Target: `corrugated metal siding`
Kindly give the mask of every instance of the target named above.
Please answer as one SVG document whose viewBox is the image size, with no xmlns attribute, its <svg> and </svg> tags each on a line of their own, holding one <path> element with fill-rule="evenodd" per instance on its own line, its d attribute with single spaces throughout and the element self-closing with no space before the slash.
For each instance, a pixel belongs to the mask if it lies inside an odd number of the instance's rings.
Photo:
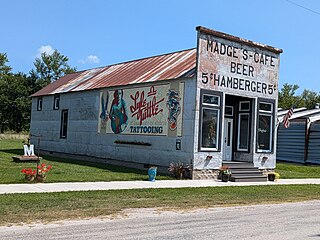
<svg viewBox="0 0 320 240">
<path fill-rule="evenodd" d="M 310 128 L 309 143 L 308 153 L 307 162 L 309 163 L 313 163 L 320 164 L 320 122 L 318 121 L 313 123 L 312 123 Z"/>
<path fill-rule="evenodd" d="M 194 70 L 196 66 L 196 48 L 147 58 L 146 58 L 113 65 L 70 74 L 63 77 L 32 95 L 32 97 L 59 93 L 72 92 L 102 88 L 127 85 L 145 82 L 151 82 L 174 79 L 185 77 L 190 78 L 194 76 Z"/>
<path fill-rule="evenodd" d="M 305 122 L 295 122 L 291 121 L 290 123 L 290 127 L 288 128 L 284 128 L 282 124 L 279 127 L 278 131 L 277 150 L 277 158 L 278 160 L 289 161 L 293 162 L 304 163 L 305 140 Z"/>
</svg>

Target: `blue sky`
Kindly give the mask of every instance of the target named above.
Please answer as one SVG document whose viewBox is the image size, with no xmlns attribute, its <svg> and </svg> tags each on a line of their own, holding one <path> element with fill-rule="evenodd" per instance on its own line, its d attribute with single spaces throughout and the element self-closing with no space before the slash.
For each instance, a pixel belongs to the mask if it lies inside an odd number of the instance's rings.
<svg viewBox="0 0 320 240">
<path fill-rule="evenodd" d="M 189 0 L 61 0 L 1 0 L 1 7 L 2 23 L 0 42 L 0 52 L 6 52 L 14 72 L 29 72 L 33 67 L 33 62 L 40 52 L 45 51 L 49 52 L 55 49 L 69 57 L 69 64 L 79 70 L 87 69 L 150 56 L 196 47 L 196 26 L 202 26 L 283 49 L 280 66 L 280 87 L 285 83 L 296 84 L 300 85 L 300 91 L 307 89 L 320 92 L 319 70 L 320 44 L 318 43 L 320 36 L 320 1 L 315 0 Z M 314 13 L 294 4 L 300 5 L 318 13 Z"/>
</svg>

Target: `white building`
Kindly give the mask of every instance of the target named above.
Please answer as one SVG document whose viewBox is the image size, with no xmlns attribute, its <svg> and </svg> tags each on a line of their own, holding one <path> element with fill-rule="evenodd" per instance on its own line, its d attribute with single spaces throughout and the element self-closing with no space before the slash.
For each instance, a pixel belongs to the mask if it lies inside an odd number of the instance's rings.
<svg viewBox="0 0 320 240">
<path fill-rule="evenodd" d="M 171 162 L 182 162 L 193 167 L 193 178 L 198 178 L 206 174 L 210 174 L 220 167 L 224 161 L 248 162 L 261 169 L 275 168 L 276 156 L 276 126 L 279 64 L 282 50 L 226 34 L 197 26 L 197 48 L 191 49 L 132 61 L 74 73 L 65 76 L 32 95 L 31 135 L 41 135 L 41 149 L 53 154 L 60 153 L 88 156 L 116 164 L 132 166 L 144 166 L 155 165 L 164 171 Z"/>
</svg>

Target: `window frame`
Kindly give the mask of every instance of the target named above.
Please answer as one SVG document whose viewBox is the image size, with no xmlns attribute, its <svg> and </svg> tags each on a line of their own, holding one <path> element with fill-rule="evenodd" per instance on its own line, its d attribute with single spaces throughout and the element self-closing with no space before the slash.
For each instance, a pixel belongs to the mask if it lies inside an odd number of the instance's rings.
<svg viewBox="0 0 320 240">
<path fill-rule="evenodd" d="M 60 95 L 58 94 L 59 95 L 54 95 L 53 106 L 53 110 L 59 110 L 60 104 Z"/>
<path fill-rule="evenodd" d="M 238 121 L 237 142 L 237 151 L 242 152 L 249 152 L 250 148 L 249 144 L 250 140 L 250 113 L 248 112 L 243 112 L 239 113 Z M 247 122 L 248 129 L 247 144 L 247 148 L 240 148 L 240 130 L 241 122 L 240 124 L 241 118 L 242 115 L 247 115 L 248 117 L 248 124 Z"/>
<path fill-rule="evenodd" d="M 223 93 L 221 92 L 213 91 L 204 89 L 200 89 L 200 100 L 201 98 L 199 113 L 199 119 L 198 150 L 200 152 L 220 152 L 221 150 L 221 129 L 222 115 L 223 99 Z M 217 111 L 217 118 L 216 139 L 216 147 L 214 148 L 210 148 L 202 147 L 203 117 L 203 115 L 204 109 L 215 110 Z M 218 97 L 218 104 L 216 104 L 204 103 L 204 95 L 215 96 L 213 97 Z"/>
<path fill-rule="evenodd" d="M 273 153 L 274 151 L 273 141 L 275 136 L 274 135 L 275 128 L 274 124 L 275 114 L 275 101 L 270 99 L 258 99 L 257 113 L 256 136 L 256 152 L 259 153 Z M 260 149 L 259 146 L 259 124 L 260 116 L 269 116 L 270 118 L 270 124 L 269 133 L 270 131 L 269 138 L 269 149 Z M 270 111 L 266 110 L 260 110 L 260 104 L 262 103 L 271 105 Z"/>
<path fill-rule="evenodd" d="M 201 98 L 202 102 L 201 100 L 202 105 L 213 107 L 219 107 L 221 105 L 220 102 L 220 96 L 215 95 L 217 94 L 213 94 L 209 93 L 211 94 L 205 93 L 203 93 Z M 218 104 L 206 103 L 204 103 L 204 96 L 218 97 Z"/>
<path fill-rule="evenodd" d="M 239 111 L 250 111 L 251 107 L 251 102 L 249 101 L 240 101 L 239 104 Z M 242 108 L 242 104 L 244 103 L 248 103 L 249 104 L 249 108 L 247 109 Z"/>
<path fill-rule="evenodd" d="M 69 120 L 67 119 L 69 118 L 68 109 L 65 109 L 61 111 L 61 115 L 60 132 L 60 138 L 64 139 L 67 138 L 68 124 Z M 65 115 L 66 113 L 66 117 Z"/>
<path fill-rule="evenodd" d="M 220 110 L 215 108 L 205 107 L 203 107 L 202 110 L 202 117 L 203 115 L 204 110 L 206 110 L 217 111 L 217 115 L 216 132 L 216 142 L 215 140 L 216 147 L 203 147 L 203 143 L 202 141 L 203 137 L 202 136 L 202 132 L 201 134 L 200 143 L 201 141 L 200 147 L 201 145 L 201 151 L 218 151 L 219 129 L 218 124 L 220 114 Z M 201 130 L 203 130 L 203 116 L 201 119 Z"/>
<path fill-rule="evenodd" d="M 273 109 L 273 103 L 265 101 L 259 101 L 258 106 L 258 111 L 264 113 L 268 113 L 272 114 L 274 110 Z M 270 111 L 266 110 L 260 110 L 260 105 L 261 103 L 269 105 L 271 105 L 271 110 Z"/>
<path fill-rule="evenodd" d="M 42 111 L 43 103 L 43 98 L 42 97 L 38 97 L 37 100 L 37 111 Z"/>
<path fill-rule="evenodd" d="M 232 106 L 226 105 L 225 108 L 225 117 L 233 117 L 234 115 L 234 107 Z M 231 110 L 231 115 L 226 113 L 226 108 L 230 108 Z"/>
</svg>

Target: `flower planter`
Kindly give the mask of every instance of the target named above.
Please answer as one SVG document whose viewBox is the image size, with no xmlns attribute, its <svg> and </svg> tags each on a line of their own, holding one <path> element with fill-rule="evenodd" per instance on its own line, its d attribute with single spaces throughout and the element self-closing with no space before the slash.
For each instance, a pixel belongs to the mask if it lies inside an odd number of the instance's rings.
<svg viewBox="0 0 320 240">
<path fill-rule="evenodd" d="M 31 182 L 35 179 L 35 176 L 33 175 L 25 175 L 25 181 L 30 183 Z"/>
<path fill-rule="evenodd" d="M 149 181 L 154 182 L 156 177 L 157 172 L 157 168 L 155 167 L 151 167 L 148 169 L 148 173 Z"/>
<path fill-rule="evenodd" d="M 36 180 L 39 182 L 44 182 L 46 180 L 46 176 L 38 175 L 37 177 L 36 175 Z"/>
<path fill-rule="evenodd" d="M 271 181 L 275 181 L 275 174 L 268 174 L 268 180 Z"/>
<path fill-rule="evenodd" d="M 221 174 L 221 178 L 222 182 L 228 182 L 230 177 L 230 174 Z"/>
</svg>

